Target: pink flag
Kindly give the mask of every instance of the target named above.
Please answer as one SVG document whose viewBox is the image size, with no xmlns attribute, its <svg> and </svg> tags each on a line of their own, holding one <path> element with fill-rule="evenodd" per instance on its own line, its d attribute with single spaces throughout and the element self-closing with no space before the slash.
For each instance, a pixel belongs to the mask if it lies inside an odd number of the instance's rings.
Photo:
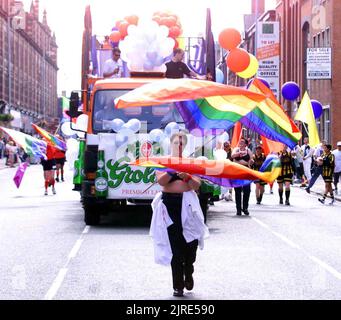
<svg viewBox="0 0 341 320">
<path fill-rule="evenodd" d="M 25 172 L 27 168 L 28 164 L 27 162 L 24 162 L 20 164 L 13 179 L 14 183 L 16 184 L 17 188 L 19 188 Z"/>
</svg>

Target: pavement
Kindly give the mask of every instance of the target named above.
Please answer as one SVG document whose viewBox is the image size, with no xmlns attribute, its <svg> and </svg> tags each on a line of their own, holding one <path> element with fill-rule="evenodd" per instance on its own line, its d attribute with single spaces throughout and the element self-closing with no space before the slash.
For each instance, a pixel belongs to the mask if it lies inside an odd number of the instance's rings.
<svg viewBox="0 0 341 320">
<path fill-rule="evenodd" d="M 219 201 L 209 208 L 207 219 L 210 235 L 203 250 L 198 250 L 194 276 L 195 282 L 194 291 L 186 292 L 184 298 L 180 299 L 172 297 L 171 271 L 169 266 L 161 266 L 154 263 L 153 243 L 149 236 L 150 210 L 137 211 L 137 206 L 124 212 L 116 212 L 103 218 L 99 226 L 86 227 L 83 220 L 84 215 L 80 201 L 79 193 L 72 191 L 72 170 L 66 170 L 65 182 L 56 184 L 57 194 L 44 196 L 42 167 L 32 165 L 28 169 L 18 190 L 12 181 L 16 168 L 10 168 L 0 171 L 1 198 L 0 205 L 0 299 L 75 300 L 79 299 L 142 300 L 210 300 L 281 299 L 307 300 L 316 299 L 341 300 L 341 255 L 340 242 L 341 218 L 339 201 L 332 206 L 319 204 L 316 194 L 307 194 L 303 189 L 297 188 L 291 194 L 291 206 L 278 205 L 277 185 L 274 186 L 274 194 L 270 194 L 267 186 L 262 205 L 257 205 L 253 185 L 250 201 L 250 216 L 236 216 L 235 202 Z"/>
</svg>

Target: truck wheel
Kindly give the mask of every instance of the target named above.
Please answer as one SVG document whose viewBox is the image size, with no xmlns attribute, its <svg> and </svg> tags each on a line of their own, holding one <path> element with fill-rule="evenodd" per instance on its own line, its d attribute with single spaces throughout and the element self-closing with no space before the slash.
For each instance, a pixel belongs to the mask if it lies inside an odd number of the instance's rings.
<svg viewBox="0 0 341 320">
<path fill-rule="evenodd" d="M 97 211 L 96 211 L 95 207 L 87 204 L 84 204 L 84 220 L 86 224 L 87 225 L 94 226 L 99 224 L 100 222 L 100 213 Z"/>
</svg>

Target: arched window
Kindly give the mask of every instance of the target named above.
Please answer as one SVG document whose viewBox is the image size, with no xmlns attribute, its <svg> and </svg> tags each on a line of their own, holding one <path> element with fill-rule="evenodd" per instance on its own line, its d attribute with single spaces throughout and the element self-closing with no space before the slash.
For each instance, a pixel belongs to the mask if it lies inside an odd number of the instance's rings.
<svg viewBox="0 0 341 320">
<path fill-rule="evenodd" d="M 305 22 L 302 28 L 302 50 L 303 58 L 302 56 L 303 62 L 303 85 L 302 92 L 304 92 L 306 91 L 308 86 L 307 85 L 307 49 L 310 45 L 310 26 L 308 22 Z"/>
</svg>

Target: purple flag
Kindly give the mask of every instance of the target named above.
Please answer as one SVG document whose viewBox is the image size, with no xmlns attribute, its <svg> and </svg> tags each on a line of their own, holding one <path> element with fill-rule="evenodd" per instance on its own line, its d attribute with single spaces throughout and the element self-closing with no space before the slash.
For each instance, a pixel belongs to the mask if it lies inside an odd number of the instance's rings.
<svg viewBox="0 0 341 320">
<path fill-rule="evenodd" d="M 13 179 L 14 183 L 16 184 L 17 188 L 19 188 L 25 172 L 27 168 L 28 164 L 27 162 L 24 162 L 20 164 Z"/>
</svg>

